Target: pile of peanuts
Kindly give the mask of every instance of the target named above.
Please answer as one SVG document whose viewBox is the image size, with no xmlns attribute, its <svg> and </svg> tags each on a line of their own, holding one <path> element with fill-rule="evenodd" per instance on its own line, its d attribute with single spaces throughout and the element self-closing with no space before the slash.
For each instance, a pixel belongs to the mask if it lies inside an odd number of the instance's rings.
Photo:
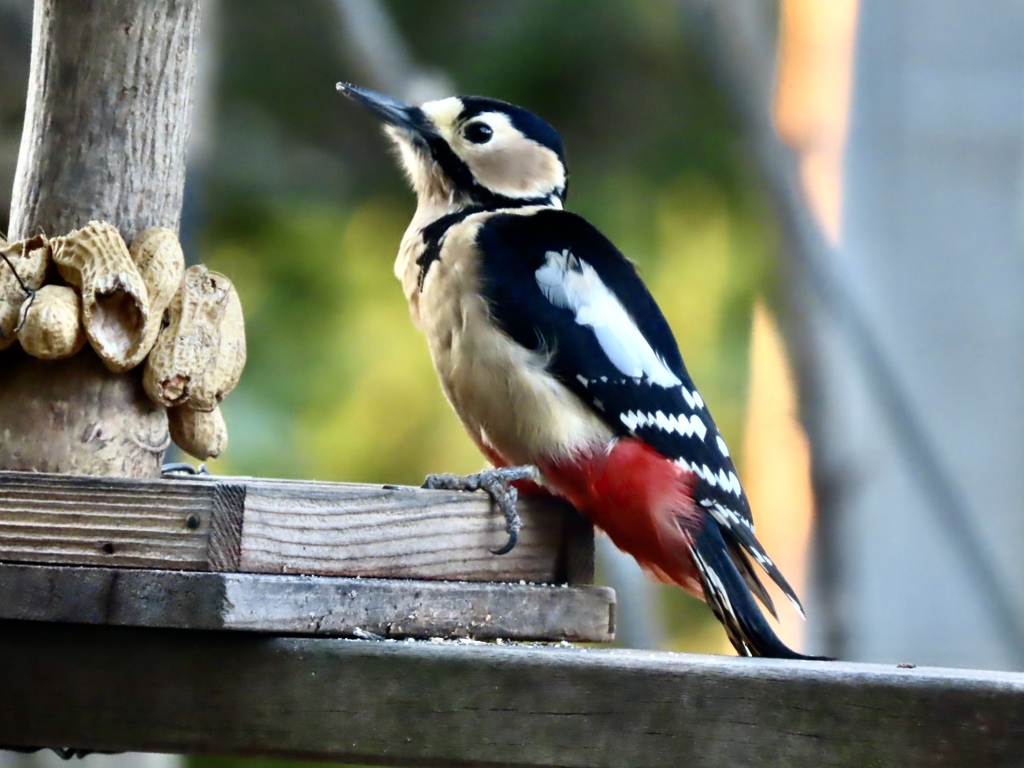
<svg viewBox="0 0 1024 768">
<path fill-rule="evenodd" d="M 201 265 L 185 268 L 181 247 L 173 231 L 154 227 L 141 232 L 128 248 L 115 226 L 95 221 L 67 235 L 50 239 L 42 235 L 12 243 L 0 242 L 0 352 L 18 341 L 27 354 L 50 361 L 77 355 L 87 341 L 109 370 L 119 374 L 144 364 L 143 386 L 150 399 L 167 409 L 171 437 L 183 450 L 201 460 L 219 455 L 227 445 L 227 429 L 218 404 L 237 384 L 247 356 L 241 301 L 230 279 Z"/>
</svg>

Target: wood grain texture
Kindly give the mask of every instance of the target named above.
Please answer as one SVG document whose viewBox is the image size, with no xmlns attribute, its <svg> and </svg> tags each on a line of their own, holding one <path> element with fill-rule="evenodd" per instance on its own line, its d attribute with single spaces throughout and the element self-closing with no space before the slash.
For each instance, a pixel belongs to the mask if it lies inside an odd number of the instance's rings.
<svg viewBox="0 0 1024 768">
<path fill-rule="evenodd" d="M 628 651 L 266 637 L 244 633 L 190 633 L 8 622 L 0 626 L 0 657 L 19 660 L 0 675 L 0 744 L 63 745 L 101 749 L 296 757 L 361 764 L 463 767 L 546 766 L 601 768 L 745 768 L 863 768 L 869 766 L 932 768 L 1019 766 L 1024 749 L 1024 677 L 1018 674 L 817 662 L 792 662 Z"/>
<path fill-rule="evenodd" d="M 186 147 L 192 107 L 200 0 L 106 0 L 100 3 L 39 0 L 35 3 L 32 52 L 25 121 L 14 186 L 10 224 L 11 241 L 41 232 L 54 237 L 97 219 L 114 223 L 129 242 L 144 227 L 159 225 L 178 230 L 183 192 Z M 88 348 L 68 360 L 41 362 L 11 348 L 3 353 L 0 370 L 0 469 L 137 477 L 156 476 L 169 441 L 166 413 L 144 397 L 139 374 L 113 375 Z"/>
<path fill-rule="evenodd" d="M 365 631 L 387 638 L 455 638 L 606 642 L 614 638 L 614 592 L 605 588 L 345 578 L 0 564 L 0 619 L 6 619 L 162 628 L 236 630 L 326 636 L 356 636 Z"/>
<path fill-rule="evenodd" d="M 566 515 L 575 513 L 553 499 L 522 499 L 519 508 L 524 524 L 516 547 L 511 554 L 496 557 L 490 553 L 506 541 L 503 519 L 484 494 L 361 485 L 249 479 L 246 483 L 245 519 L 242 534 L 240 571 L 270 573 L 300 573 L 397 578 L 504 581 L 559 582 L 567 580 Z M 578 550 L 580 537 L 592 556 L 592 542 L 576 529 L 573 547 Z"/>
<path fill-rule="evenodd" d="M 141 482 L 128 479 L 0 472 L 0 561 L 175 568 L 205 570 L 211 568 L 210 541 L 216 487 L 212 484 L 184 484 L 157 481 Z"/>
<path fill-rule="evenodd" d="M 219 482 L 214 485 L 213 498 L 213 510 L 210 528 L 209 564 L 212 570 L 221 571 L 235 571 L 239 569 L 241 552 L 241 534 L 243 522 L 246 492 L 245 485 Z"/>
<path fill-rule="evenodd" d="M 107 0 L 98 4 L 39 0 L 35 5 L 32 58 L 24 130 L 15 181 L 10 226 L 12 241 L 41 231 L 53 237 L 84 225 L 92 218 L 114 222 L 128 242 L 148 226 L 164 226 L 176 231 L 180 220 L 200 14 L 200 0 Z"/>
<path fill-rule="evenodd" d="M 524 525 L 517 548 L 505 556 L 490 554 L 505 541 L 503 520 L 486 495 L 354 484 L 242 478 L 193 478 L 157 480 L 108 479 L 0 471 L 0 561 L 40 563 L 389 578 L 556 583 L 587 583 L 592 576 L 593 532 L 568 507 L 549 499 L 524 499 L 519 506 Z"/>
</svg>

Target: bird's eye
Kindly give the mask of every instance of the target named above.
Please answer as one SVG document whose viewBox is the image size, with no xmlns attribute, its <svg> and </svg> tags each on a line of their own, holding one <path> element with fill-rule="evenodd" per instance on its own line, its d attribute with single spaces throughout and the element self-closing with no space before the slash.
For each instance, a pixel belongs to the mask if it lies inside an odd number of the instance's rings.
<svg viewBox="0 0 1024 768">
<path fill-rule="evenodd" d="M 463 135 L 466 140 L 476 144 L 483 144 L 490 140 L 493 134 L 493 130 L 490 126 L 483 122 L 475 122 L 467 125 L 463 130 Z"/>
</svg>

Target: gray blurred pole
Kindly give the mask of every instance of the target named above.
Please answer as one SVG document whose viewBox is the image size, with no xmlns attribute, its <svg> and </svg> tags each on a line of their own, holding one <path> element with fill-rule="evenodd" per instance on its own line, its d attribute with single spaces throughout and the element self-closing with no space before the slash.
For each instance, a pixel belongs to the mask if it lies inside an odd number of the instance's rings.
<svg viewBox="0 0 1024 768">
<path fill-rule="evenodd" d="M 923 434 L 930 441 L 942 470 L 964 502 L 960 511 L 985 552 L 1012 617 L 999 616 L 991 609 L 990 590 L 965 553 L 965 538 L 937 524 L 935 509 L 893 437 L 892 424 L 880 411 L 842 338 L 832 328 L 813 334 L 820 375 L 819 406 L 812 440 L 830 469 L 832 522 L 825 530 L 831 577 L 820 585 L 819 600 L 831 606 L 831 626 L 822 628 L 830 650 L 846 658 L 1021 669 L 1024 650 L 1005 625 L 1024 615 L 1024 474 L 1016 466 L 1024 451 L 1024 245 L 1022 238 L 1024 147 L 1024 4 L 1011 0 L 975 3 L 964 0 L 865 0 L 860 10 L 852 116 L 846 164 L 840 265 L 914 405 Z"/>
<path fill-rule="evenodd" d="M 6 234 L 14 176 L 17 162 L 24 111 L 32 32 L 32 0 L 0 0 L 0 79 L 0 233 Z"/>
<path fill-rule="evenodd" d="M 776 138 L 770 118 L 771 37 L 755 19 L 764 12 L 758 0 L 689 0 L 683 7 L 708 27 L 700 38 L 749 138 L 752 164 L 761 176 L 782 237 L 782 284 L 788 304 L 783 324 L 800 381 L 801 410 L 812 444 L 812 468 L 818 507 L 815 582 L 809 602 L 810 649 L 852 659 L 1024 668 L 1024 612 L 1019 555 L 1024 517 L 1017 511 L 1023 479 L 1012 464 L 1024 440 L 1022 356 L 1021 178 L 1024 131 L 1024 7 L 1009 0 L 987 3 L 865 0 L 861 7 L 852 124 L 848 150 L 842 249 L 836 254 L 806 211 L 792 157 Z"/>
<path fill-rule="evenodd" d="M 659 601 L 658 587 L 646 577 L 634 559 L 616 548 L 607 536 L 600 535 L 595 538 L 597 571 L 603 576 L 602 581 L 614 589 L 617 597 L 616 636 L 616 645 L 627 648 L 642 649 L 663 649 L 667 646 L 668 635 L 663 607 Z"/>
<path fill-rule="evenodd" d="M 7 752 L 0 752 L 0 768 L 66 768 L 70 765 L 82 768 L 177 768 L 183 764 L 183 759 L 174 755 L 139 753 L 127 753 L 115 755 L 89 755 L 83 758 L 74 758 L 70 761 L 64 759 L 49 750 L 26 754 Z"/>
</svg>

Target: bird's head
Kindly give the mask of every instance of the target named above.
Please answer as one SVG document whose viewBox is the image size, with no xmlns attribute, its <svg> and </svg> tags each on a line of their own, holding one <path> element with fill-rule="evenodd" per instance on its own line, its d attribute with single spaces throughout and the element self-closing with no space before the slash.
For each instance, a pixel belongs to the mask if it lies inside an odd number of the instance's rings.
<svg viewBox="0 0 1024 768">
<path fill-rule="evenodd" d="M 401 160 L 421 203 L 449 208 L 477 205 L 489 208 L 537 204 L 561 207 L 566 194 L 567 172 L 562 140 L 551 126 L 527 110 L 495 99 L 479 97 L 452 97 L 413 106 L 384 95 L 340 82 L 336 88 L 345 95 L 368 108 L 385 123 L 385 133 L 396 143 Z"/>
</svg>

